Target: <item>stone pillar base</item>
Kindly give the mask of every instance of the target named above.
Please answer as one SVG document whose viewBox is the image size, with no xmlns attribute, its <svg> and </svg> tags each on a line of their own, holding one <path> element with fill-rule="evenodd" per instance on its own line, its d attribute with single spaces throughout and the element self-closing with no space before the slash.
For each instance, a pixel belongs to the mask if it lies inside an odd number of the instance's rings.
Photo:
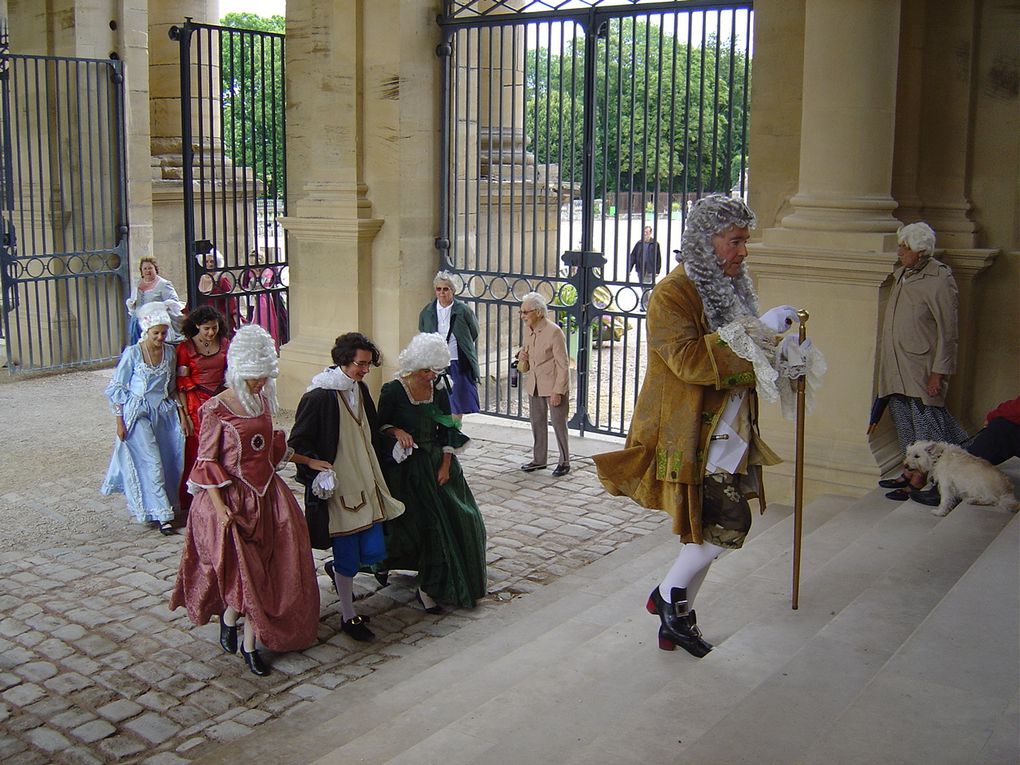
<svg viewBox="0 0 1020 765">
<path fill-rule="evenodd" d="M 895 434 L 886 421 L 870 439 L 866 434 L 874 392 L 878 338 L 882 320 L 881 287 L 895 266 L 895 233 L 790 230 L 781 228 L 766 230 L 762 243 L 750 245 L 750 268 L 755 279 L 762 311 L 777 305 L 789 304 L 809 312 L 808 335 L 825 356 L 829 367 L 818 392 L 813 413 L 807 416 L 805 427 L 805 500 L 826 493 L 858 495 L 874 488 L 880 475 L 893 469 L 900 456 Z M 795 448 L 795 422 L 783 418 L 778 405 L 761 404 L 760 426 L 764 439 L 786 462 L 766 471 L 766 495 L 770 501 L 792 501 Z"/>
</svg>

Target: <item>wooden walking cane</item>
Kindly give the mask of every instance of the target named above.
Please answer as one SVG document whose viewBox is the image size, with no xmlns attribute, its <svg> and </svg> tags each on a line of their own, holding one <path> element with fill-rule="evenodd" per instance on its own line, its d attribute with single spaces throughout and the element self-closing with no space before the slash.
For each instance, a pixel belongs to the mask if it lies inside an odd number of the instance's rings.
<svg viewBox="0 0 1020 765">
<path fill-rule="evenodd" d="M 803 512 L 804 431 L 805 409 L 805 374 L 797 379 L 796 415 L 795 478 L 794 511 L 793 587 L 792 592 L 792 610 L 798 610 L 800 574 Z M 799 343 L 803 344 L 807 335 L 806 324 L 809 318 L 809 313 L 802 309 L 797 312 L 799 320 Z"/>
</svg>

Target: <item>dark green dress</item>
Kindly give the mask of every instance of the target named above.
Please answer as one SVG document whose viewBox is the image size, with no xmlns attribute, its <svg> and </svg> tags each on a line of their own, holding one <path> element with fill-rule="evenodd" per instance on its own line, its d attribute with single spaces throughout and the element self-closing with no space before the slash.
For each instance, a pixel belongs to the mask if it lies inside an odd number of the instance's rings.
<svg viewBox="0 0 1020 765">
<path fill-rule="evenodd" d="M 381 466 L 392 495 L 405 504 L 405 513 L 385 524 L 387 559 L 379 568 L 414 570 L 418 572 L 420 588 L 437 601 L 461 607 L 472 607 L 487 591 L 485 556 L 486 533 L 482 517 L 456 457 L 451 458 L 449 482 L 442 486 L 438 485 L 437 476 L 445 447 L 458 450 L 470 440 L 459 431 L 450 415 L 449 397 L 445 389 L 434 390 L 432 402 L 413 403 L 402 383 L 396 380 L 383 385 L 379 398 L 378 419 L 381 428 L 396 426 L 411 434 L 418 447 L 403 463 L 386 462 Z"/>
</svg>

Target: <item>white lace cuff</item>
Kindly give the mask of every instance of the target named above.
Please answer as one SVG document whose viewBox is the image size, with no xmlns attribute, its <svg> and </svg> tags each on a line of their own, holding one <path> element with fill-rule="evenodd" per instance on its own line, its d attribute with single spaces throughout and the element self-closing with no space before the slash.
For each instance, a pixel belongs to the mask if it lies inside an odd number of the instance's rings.
<svg viewBox="0 0 1020 765">
<path fill-rule="evenodd" d="M 779 400 L 779 392 L 776 383 L 780 373 L 774 368 L 775 348 L 768 338 L 758 336 L 765 327 L 756 319 L 752 319 L 746 322 L 740 320 L 724 325 L 718 329 L 719 336 L 739 358 L 751 362 L 756 380 L 756 388 L 759 395 L 766 401 L 773 403 Z"/>
</svg>

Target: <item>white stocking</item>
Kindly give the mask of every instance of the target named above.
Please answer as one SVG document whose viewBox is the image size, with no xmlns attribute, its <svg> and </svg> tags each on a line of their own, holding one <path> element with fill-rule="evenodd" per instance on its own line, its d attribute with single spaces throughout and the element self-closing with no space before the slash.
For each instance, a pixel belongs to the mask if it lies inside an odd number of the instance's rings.
<svg viewBox="0 0 1020 765">
<path fill-rule="evenodd" d="M 222 623 L 229 627 L 236 627 L 239 614 L 239 612 L 229 606 L 224 609 L 222 620 Z"/>
<path fill-rule="evenodd" d="M 255 630 L 248 620 L 246 620 L 243 637 L 243 650 L 247 653 L 252 653 L 255 649 L 256 637 Z"/>
<path fill-rule="evenodd" d="M 339 603 L 342 617 L 345 622 L 353 619 L 357 615 L 353 605 L 353 577 L 343 575 L 334 571 L 334 578 L 336 582 L 339 595 Z"/>
<path fill-rule="evenodd" d="M 660 594 L 666 602 L 670 602 L 672 588 L 686 588 L 688 603 L 691 604 L 707 573 L 708 568 L 711 563 L 725 549 L 708 542 L 704 542 L 700 544 L 684 544 L 676 560 L 659 587 Z"/>
</svg>

